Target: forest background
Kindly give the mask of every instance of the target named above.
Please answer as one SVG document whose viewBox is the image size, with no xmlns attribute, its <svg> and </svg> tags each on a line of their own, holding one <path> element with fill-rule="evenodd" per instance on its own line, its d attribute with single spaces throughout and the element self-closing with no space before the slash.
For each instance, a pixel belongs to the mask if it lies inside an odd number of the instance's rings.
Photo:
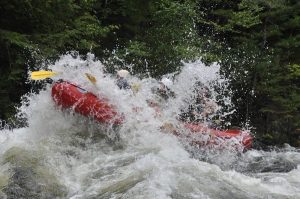
<svg viewBox="0 0 300 199">
<path fill-rule="evenodd" d="M 9 0 L 0 0 L 0 119 L 6 123 L 14 124 L 14 116 L 21 97 L 32 89 L 32 85 L 27 83 L 28 70 L 38 69 L 47 60 L 48 64 L 54 61 L 61 55 L 71 51 L 76 51 L 84 57 L 88 52 L 92 52 L 107 66 L 108 70 L 114 65 L 126 66 L 131 65 L 135 74 L 149 73 L 154 77 L 159 77 L 164 74 L 180 70 L 181 61 L 190 61 L 201 58 L 204 63 L 218 62 L 221 66 L 221 74 L 230 80 L 230 88 L 233 92 L 232 100 L 236 107 L 237 111 L 230 119 L 233 125 L 237 126 L 248 123 L 255 128 L 257 139 L 268 145 L 277 145 L 288 143 L 294 146 L 300 146 L 300 1 L 295 0 L 138 0 Z"/>
</svg>

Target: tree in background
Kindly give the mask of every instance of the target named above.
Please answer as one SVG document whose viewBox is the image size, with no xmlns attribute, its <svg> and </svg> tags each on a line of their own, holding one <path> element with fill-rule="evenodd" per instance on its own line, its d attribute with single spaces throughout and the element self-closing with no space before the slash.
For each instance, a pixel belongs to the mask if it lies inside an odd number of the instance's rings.
<svg viewBox="0 0 300 199">
<path fill-rule="evenodd" d="M 28 69 L 39 69 L 44 61 L 52 62 L 60 55 L 70 51 L 75 51 L 84 56 L 88 52 L 93 52 L 107 67 L 108 72 L 115 72 L 116 67 L 129 67 L 133 73 L 142 75 L 149 74 L 155 77 L 180 70 L 181 61 L 189 61 L 201 57 L 206 64 L 216 61 L 221 64 L 223 75 L 229 79 L 233 94 L 232 99 L 238 110 L 231 118 L 233 125 L 240 125 L 247 122 L 256 128 L 258 133 L 266 140 L 294 143 L 299 132 L 299 110 L 300 102 L 299 84 L 300 2 L 296 0 L 239 0 L 235 1 L 223 0 L 145 0 L 141 1 L 127 0 L 116 0 L 112 1 L 102 0 L 47 0 L 43 1 L 33 0 L 22 1 L 10 0 L 1 0 L 0 8 L 0 119 L 7 119 L 14 114 L 14 106 L 19 103 L 20 97 L 31 89 L 30 85 L 25 84 Z"/>
<path fill-rule="evenodd" d="M 231 80 L 231 87 L 234 93 L 233 100 L 238 109 L 237 113 L 233 119 L 234 123 L 239 124 L 248 120 L 257 130 L 258 134 L 262 135 L 264 139 L 268 138 L 279 143 L 287 142 L 295 144 L 298 135 L 294 135 L 299 127 L 299 110 L 300 106 L 299 101 L 300 96 L 299 87 L 299 48 L 300 37 L 298 31 L 300 27 L 299 9 L 300 1 L 279 0 L 271 1 L 263 0 L 259 1 L 243 0 L 235 2 L 231 1 L 209 1 L 203 0 L 198 2 L 198 13 L 200 17 L 198 28 L 200 32 L 205 33 L 211 42 L 207 45 L 206 50 L 209 58 L 215 60 L 221 60 L 223 74 Z"/>
<path fill-rule="evenodd" d="M 117 59 L 112 59 L 112 65 L 122 65 L 126 67 L 131 66 L 134 73 L 143 73 L 146 71 L 153 76 L 156 77 L 166 73 L 177 71 L 183 60 L 190 60 L 199 55 L 200 48 L 195 27 L 196 14 L 194 1 L 150 0 L 142 1 L 126 0 L 119 0 L 102 3 L 96 3 L 95 8 L 98 17 L 106 24 L 115 24 L 119 29 L 111 34 L 107 43 L 115 45 L 109 47 L 109 57 L 112 51 L 116 51 Z M 111 71 L 115 70 L 112 67 Z"/>
<path fill-rule="evenodd" d="M 13 115 L 15 110 L 14 106 L 20 102 L 20 96 L 29 91 L 30 86 L 25 84 L 27 76 L 27 69 L 39 68 L 41 63 L 39 60 L 43 61 L 47 59 L 52 60 L 56 59 L 59 55 L 71 50 L 76 50 L 83 54 L 89 51 L 91 47 L 97 47 L 101 46 L 101 38 L 107 37 L 107 33 L 114 29 L 114 26 L 103 26 L 93 13 L 92 10 L 93 1 L 79 1 L 75 2 L 71 0 L 59 1 L 61 0 L 47 0 L 43 1 L 31 0 L 26 1 L 6 0 L 0 1 L 0 65 L 0 91 L 0 119 L 7 119 Z"/>
<path fill-rule="evenodd" d="M 27 68 L 36 69 L 40 68 L 41 60 L 53 61 L 60 55 L 70 51 L 78 51 L 82 56 L 91 51 L 108 65 L 108 71 L 114 72 L 114 66 L 122 64 L 132 65 L 133 72 L 141 74 L 146 71 L 155 76 L 178 70 L 181 60 L 190 59 L 197 53 L 193 42 L 196 34 L 194 30 L 194 4 L 190 1 L 152 0 L 141 1 L 125 0 L 106 1 L 86 0 L 77 1 L 69 0 L 64 1 L 56 0 L 48 0 L 44 1 L 30 0 L 21 2 L 4 0 L 0 2 L 0 37 L 1 53 L 0 62 L 2 66 L 0 86 L 4 101 L 0 102 L 2 117 L 6 119 L 13 114 L 13 106 L 19 102 L 19 97 L 28 91 L 29 87 L 24 84 L 27 74 Z M 110 55 L 115 51 L 118 59 Z"/>
</svg>

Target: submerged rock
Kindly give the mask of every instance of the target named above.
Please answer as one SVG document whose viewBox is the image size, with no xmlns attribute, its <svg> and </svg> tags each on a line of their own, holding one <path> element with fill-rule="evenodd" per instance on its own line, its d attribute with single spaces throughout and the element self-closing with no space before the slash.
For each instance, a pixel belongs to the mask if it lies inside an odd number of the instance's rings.
<svg viewBox="0 0 300 199">
<path fill-rule="evenodd" d="M 287 153 L 279 153 L 272 151 L 268 152 L 262 151 L 254 151 L 251 153 L 245 154 L 242 159 L 238 162 L 236 169 L 237 171 L 251 173 L 265 173 L 269 172 L 278 173 L 284 173 L 289 172 L 295 169 L 297 169 L 298 162 L 290 158 L 285 154 Z"/>
<path fill-rule="evenodd" d="M 34 151 L 29 151 L 22 148 L 17 147 L 13 147 L 4 153 L 4 163 L 10 164 L 10 170 L 12 174 L 7 185 L 3 190 L 3 191 L 7 196 L 8 199 L 22 198 L 40 199 L 65 198 L 67 193 L 66 188 L 62 185 L 60 183 L 55 175 L 50 172 L 49 168 L 43 163 L 43 159 L 41 155 Z"/>
</svg>

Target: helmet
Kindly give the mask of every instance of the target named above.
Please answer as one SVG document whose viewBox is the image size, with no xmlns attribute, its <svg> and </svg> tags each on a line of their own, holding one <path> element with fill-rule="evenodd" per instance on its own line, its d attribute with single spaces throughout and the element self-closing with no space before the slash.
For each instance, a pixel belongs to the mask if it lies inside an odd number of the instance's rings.
<svg viewBox="0 0 300 199">
<path fill-rule="evenodd" d="M 167 87 L 173 86 L 171 85 L 173 84 L 172 80 L 168 79 L 170 78 L 164 77 L 163 77 L 161 81 L 161 83 L 165 85 Z"/>
<path fill-rule="evenodd" d="M 128 76 L 129 72 L 128 71 L 123 69 L 124 70 L 121 70 L 117 71 L 117 74 L 119 77 L 123 77 L 124 78 Z"/>
</svg>

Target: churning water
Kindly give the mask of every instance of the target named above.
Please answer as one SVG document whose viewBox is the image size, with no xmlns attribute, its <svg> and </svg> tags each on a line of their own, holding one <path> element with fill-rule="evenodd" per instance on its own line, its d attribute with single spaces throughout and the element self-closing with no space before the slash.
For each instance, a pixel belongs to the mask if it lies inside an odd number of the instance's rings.
<svg viewBox="0 0 300 199">
<path fill-rule="evenodd" d="M 24 100 L 23 105 L 20 109 L 20 116 L 27 119 L 27 127 L 10 130 L 1 130 L 0 137 L 0 198 L 63 198 L 82 199 L 111 198 L 176 198 L 180 199 L 189 198 L 300 198 L 300 151 L 288 146 L 284 149 L 269 151 L 252 150 L 242 153 L 230 149 L 218 150 L 190 146 L 185 140 L 180 140 L 176 136 L 161 132 L 160 127 L 166 122 L 180 125 L 176 118 L 182 107 L 186 106 L 190 96 L 193 92 L 193 86 L 198 80 L 210 87 L 217 85 L 221 91 L 215 93 L 212 97 L 215 101 L 222 101 L 225 108 L 219 108 L 223 118 L 234 111 L 229 98 L 220 98 L 221 93 L 226 91 L 226 81 L 219 77 L 219 65 L 207 67 L 200 62 L 185 64 L 180 73 L 175 76 L 174 83 L 170 87 L 177 96 L 163 105 L 162 115 L 158 116 L 154 109 L 147 105 L 146 100 L 156 97 L 151 91 L 153 87 L 158 86 L 158 82 L 150 78 L 139 79 L 135 77 L 129 77 L 130 82 L 140 85 L 139 92 L 135 93 L 127 90 L 119 90 L 115 83 L 115 76 L 105 73 L 102 63 L 94 60 L 92 54 L 85 60 L 69 55 L 63 56 L 55 65 L 49 68 L 62 73 L 53 80 L 63 79 L 73 82 L 98 95 L 105 96 L 126 116 L 126 122 L 117 129 L 102 126 L 96 122 L 74 113 L 70 110 L 62 111 L 53 103 L 51 96 L 51 84 L 47 84 L 45 88 L 37 94 L 29 94 Z M 97 86 L 93 85 L 85 78 L 85 73 L 93 74 L 97 79 Z M 138 106 L 140 111 L 132 111 Z"/>
</svg>

